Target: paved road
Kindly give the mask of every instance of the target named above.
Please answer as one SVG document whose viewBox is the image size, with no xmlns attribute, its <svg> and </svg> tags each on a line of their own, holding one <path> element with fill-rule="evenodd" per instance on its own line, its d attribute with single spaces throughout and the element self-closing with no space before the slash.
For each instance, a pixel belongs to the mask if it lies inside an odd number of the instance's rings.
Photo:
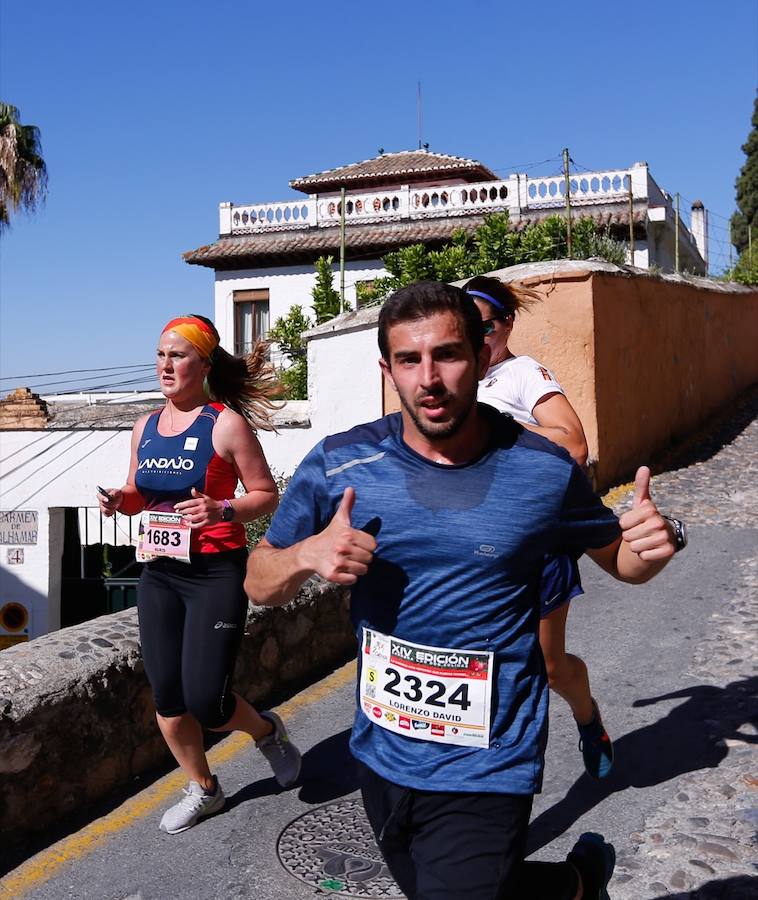
<svg viewBox="0 0 758 900">
<path fill-rule="evenodd" d="M 758 617 L 758 537 L 754 514 L 758 501 L 758 421 L 739 432 L 732 422 L 727 429 L 728 446 L 689 450 L 690 465 L 676 460 L 653 481 L 653 493 L 671 513 L 685 509 L 691 525 L 690 545 L 652 584 L 636 588 L 612 582 L 588 562 L 583 569 L 587 597 L 574 603 L 569 620 L 569 646 L 589 662 L 595 692 L 616 745 L 617 761 L 613 777 L 598 786 L 583 776 L 572 719 L 561 701 L 553 702 L 544 791 L 535 804 L 529 843 L 536 859 L 561 859 L 582 830 L 600 830 L 617 848 L 619 860 L 611 891 L 614 900 L 757 897 L 755 826 L 758 781 L 755 640 Z M 73 897 L 97 900 L 146 900 L 241 898 L 296 900 L 332 894 L 345 897 L 399 897 L 367 835 L 356 794 L 355 773 L 346 747 L 353 706 L 352 664 L 284 704 L 282 711 L 306 758 L 302 786 L 282 793 L 253 749 L 236 735 L 213 748 L 217 770 L 229 800 L 224 812 L 181 835 L 167 836 L 156 829 L 162 810 L 176 799 L 181 778 L 173 772 L 145 787 L 105 815 L 29 859 L 0 882 L 0 895 L 50 900 Z M 755 416 L 755 396 L 741 412 L 746 421 Z M 613 493 L 620 509 L 629 498 L 623 490 Z"/>
</svg>

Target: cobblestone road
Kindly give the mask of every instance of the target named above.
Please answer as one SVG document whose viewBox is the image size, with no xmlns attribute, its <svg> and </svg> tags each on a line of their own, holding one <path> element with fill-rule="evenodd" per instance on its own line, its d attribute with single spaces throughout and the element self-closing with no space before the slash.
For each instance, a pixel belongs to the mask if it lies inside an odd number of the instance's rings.
<svg viewBox="0 0 758 900">
<path fill-rule="evenodd" d="M 581 776 L 574 726 L 565 704 L 552 703 L 548 778 L 530 829 L 536 852 L 551 860 L 562 859 L 581 830 L 601 830 L 617 847 L 619 861 L 609 890 L 612 900 L 756 900 L 758 896 L 758 750 L 758 678 L 755 654 L 758 617 L 758 416 L 758 389 L 699 438 L 655 466 L 651 494 L 662 509 L 685 519 L 695 532 L 691 547 L 645 589 L 619 585 L 587 565 L 588 578 L 595 586 L 573 612 L 575 649 L 589 661 L 618 750 L 616 772 L 602 785 Z M 255 898 L 259 900 L 308 900 L 325 894 L 286 868 L 276 852 L 282 835 L 305 814 L 331 803 L 352 805 L 357 795 L 347 744 L 354 702 L 352 677 L 308 704 L 294 697 L 287 723 L 305 751 L 306 776 L 299 790 L 281 792 L 254 753 L 230 754 L 219 770 L 228 800 L 226 811 L 176 838 L 158 833 L 160 809 L 134 816 L 80 856 L 55 844 L 30 861 L 31 872 L 60 856 L 68 861 L 51 880 L 35 876 L 27 900 L 138 900 Z M 351 824 L 335 837 L 362 865 L 376 860 L 376 848 L 356 841 L 362 829 Z M 616 488 L 605 499 L 620 513 L 629 507 L 632 488 Z M 356 878 L 340 896 L 379 896 Z M 119 806 L 112 818 L 129 818 Z M 139 794 L 136 805 L 149 802 Z"/>
<path fill-rule="evenodd" d="M 703 683 L 691 691 L 690 700 L 710 710 L 701 724 L 716 747 L 724 749 L 724 757 L 717 766 L 683 774 L 671 784 L 671 798 L 645 819 L 645 828 L 630 835 L 630 849 L 620 852 L 610 894 L 616 900 L 636 900 L 665 897 L 669 900 L 724 898 L 735 900 L 758 898 L 758 750 L 758 685 L 756 652 L 758 631 L 758 534 L 756 516 L 758 505 L 758 390 L 737 405 L 733 416 L 717 424 L 703 439 L 693 442 L 681 456 L 667 461 L 667 470 L 653 477 L 651 492 L 657 504 L 693 525 L 718 525 L 756 531 L 755 551 L 740 563 L 741 589 L 713 619 L 711 635 L 695 649 L 692 672 Z M 628 508 L 631 490 L 613 492 L 613 506 L 619 513 Z M 735 711 L 735 731 L 719 712 L 717 704 Z"/>
</svg>

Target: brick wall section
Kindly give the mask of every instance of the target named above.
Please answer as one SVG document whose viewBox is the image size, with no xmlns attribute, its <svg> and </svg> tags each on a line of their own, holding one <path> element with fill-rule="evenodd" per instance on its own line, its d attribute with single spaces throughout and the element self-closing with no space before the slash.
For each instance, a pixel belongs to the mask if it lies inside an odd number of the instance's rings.
<svg viewBox="0 0 758 900">
<path fill-rule="evenodd" d="M 140 657 L 136 610 L 131 609 L 68 628 L 0 652 L 0 843 L 16 842 L 124 786 L 134 777 L 171 759 L 156 725 L 151 694 Z M 235 688 L 253 703 L 263 709 L 270 698 L 291 693 L 326 670 L 343 662 L 355 651 L 355 638 L 348 616 L 349 592 L 314 579 L 308 582 L 294 601 L 281 609 L 251 609 L 236 671 Z"/>
<path fill-rule="evenodd" d="M 42 429 L 46 427 L 49 418 L 47 404 L 27 388 L 17 388 L 0 401 L 0 429 Z"/>
</svg>

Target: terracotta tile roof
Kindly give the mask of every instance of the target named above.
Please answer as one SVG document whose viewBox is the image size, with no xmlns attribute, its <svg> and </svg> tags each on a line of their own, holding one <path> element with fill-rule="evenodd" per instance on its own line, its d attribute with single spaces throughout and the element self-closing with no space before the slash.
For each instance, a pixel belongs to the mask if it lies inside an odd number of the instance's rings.
<svg viewBox="0 0 758 900">
<path fill-rule="evenodd" d="M 339 189 L 343 185 L 352 189 L 389 184 L 410 184 L 439 177 L 457 177 L 469 182 L 497 180 L 497 176 L 478 160 L 420 150 L 410 150 L 382 154 L 374 158 L 299 178 L 290 182 L 291 187 L 309 194 Z"/>
<path fill-rule="evenodd" d="M 183 254 L 186 263 L 222 269 L 242 268 L 248 262 L 255 266 L 315 261 L 321 255 L 339 255 L 340 243 L 339 228 L 313 228 L 308 230 L 265 233 L 221 238 L 213 244 Z M 427 244 L 441 243 L 449 239 L 455 230 L 462 228 L 470 232 L 483 222 L 483 216 L 449 219 L 434 219 L 345 227 L 346 255 L 348 259 L 369 258 L 406 245 L 421 242 Z"/>
<path fill-rule="evenodd" d="M 313 262 L 321 255 L 339 256 L 340 237 L 339 228 L 315 228 L 224 237 L 211 244 L 185 253 L 183 257 L 186 263 L 222 270 Z M 433 218 L 389 223 L 346 226 L 346 256 L 348 260 L 378 257 L 391 250 L 414 243 L 422 243 L 435 247 L 447 242 L 458 228 L 470 234 L 484 221 L 484 216 L 461 216 L 445 218 Z M 600 227 L 628 227 L 628 210 L 595 208 L 591 216 Z M 512 224 L 516 230 L 521 230 L 558 210 L 550 209 L 524 216 Z M 646 223 L 646 209 L 635 210 L 634 218 L 637 225 Z"/>
</svg>

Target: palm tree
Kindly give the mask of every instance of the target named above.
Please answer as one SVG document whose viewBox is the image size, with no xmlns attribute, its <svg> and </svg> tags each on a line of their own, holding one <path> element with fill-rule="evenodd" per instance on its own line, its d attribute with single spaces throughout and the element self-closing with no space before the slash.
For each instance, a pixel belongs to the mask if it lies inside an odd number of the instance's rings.
<svg viewBox="0 0 758 900">
<path fill-rule="evenodd" d="M 10 226 L 10 213 L 20 210 L 31 212 L 45 200 L 47 192 L 47 167 L 42 157 L 39 130 L 36 126 L 22 125 L 19 121 L 19 110 L 13 106 L 0 101 L 0 232 Z"/>
</svg>

